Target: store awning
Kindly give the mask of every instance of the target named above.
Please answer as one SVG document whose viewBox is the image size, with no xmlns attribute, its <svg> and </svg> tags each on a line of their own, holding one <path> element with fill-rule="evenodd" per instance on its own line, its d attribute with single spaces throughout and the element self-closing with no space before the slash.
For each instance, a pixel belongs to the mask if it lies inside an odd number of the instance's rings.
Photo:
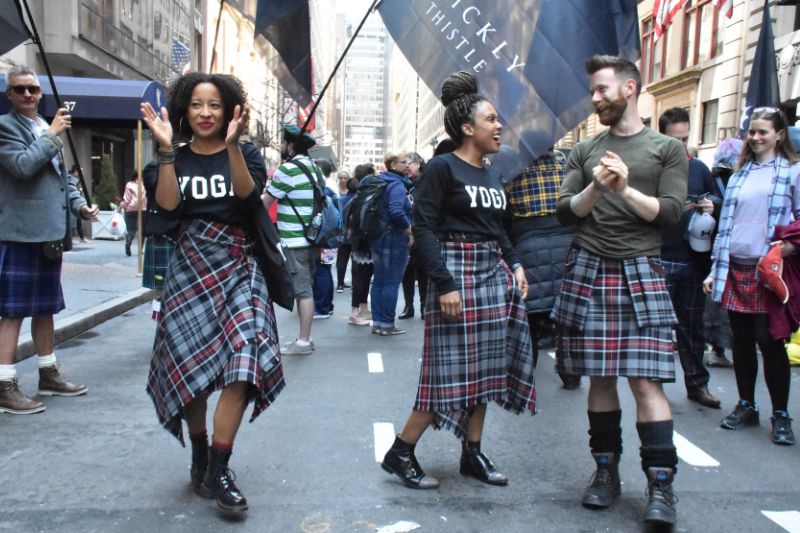
<svg viewBox="0 0 800 533">
<path fill-rule="evenodd" d="M 141 118 L 140 106 L 143 101 L 149 102 L 157 109 L 166 104 L 165 89 L 160 83 L 152 81 L 86 78 L 55 76 L 54 81 L 61 100 L 69 109 L 77 124 L 82 121 L 103 122 L 110 122 L 119 127 L 123 121 L 132 125 Z M 56 113 L 56 104 L 48 77 L 39 75 L 39 81 L 44 93 L 38 111 L 44 116 L 50 118 Z M 6 87 L 5 79 L 0 79 L 0 113 L 7 113 L 10 109 L 10 103 L 5 95 Z"/>
</svg>

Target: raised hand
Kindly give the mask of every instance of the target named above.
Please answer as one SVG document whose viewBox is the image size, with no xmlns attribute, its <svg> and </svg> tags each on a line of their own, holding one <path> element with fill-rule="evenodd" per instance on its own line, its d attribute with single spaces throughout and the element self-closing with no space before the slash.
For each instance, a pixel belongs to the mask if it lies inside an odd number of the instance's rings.
<svg viewBox="0 0 800 533">
<path fill-rule="evenodd" d="M 160 110 L 160 116 L 154 109 L 151 104 L 144 101 L 141 105 L 141 111 L 144 122 L 151 131 L 154 138 L 159 144 L 160 148 L 165 151 L 172 150 L 172 145 L 173 131 L 166 108 L 162 106 Z"/>
<path fill-rule="evenodd" d="M 71 117 L 68 110 L 65 108 L 59 108 L 48 130 L 48 132 L 54 135 L 59 135 L 71 127 Z"/>
<path fill-rule="evenodd" d="M 247 128 L 249 121 L 249 104 L 244 104 L 243 109 L 240 105 L 235 106 L 232 118 L 228 126 L 225 141 L 226 145 L 238 145 L 239 139 Z"/>
</svg>

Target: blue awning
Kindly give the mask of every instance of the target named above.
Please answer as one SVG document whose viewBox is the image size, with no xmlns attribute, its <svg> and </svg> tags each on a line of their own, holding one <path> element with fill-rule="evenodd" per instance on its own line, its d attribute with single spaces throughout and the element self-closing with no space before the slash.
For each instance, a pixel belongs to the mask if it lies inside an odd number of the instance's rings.
<svg viewBox="0 0 800 533">
<path fill-rule="evenodd" d="M 152 81 L 86 78 L 55 76 L 54 80 L 58 92 L 64 105 L 69 107 L 73 118 L 79 121 L 84 120 L 120 122 L 135 121 L 141 119 L 140 104 L 144 101 L 150 102 L 156 110 L 166 104 L 165 89 L 160 83 Z M 46 117 L 53 117 L 56 111 L 56 104 L 48 77 L 39 75 L 39 80 L 43 93 L 39 108 L 40 114 Z M 5 79 L 0 78 L 0 113 L 7 113 L 10 109 L 10 103 L 5 95 L 6 87 Z"/>
</svg>

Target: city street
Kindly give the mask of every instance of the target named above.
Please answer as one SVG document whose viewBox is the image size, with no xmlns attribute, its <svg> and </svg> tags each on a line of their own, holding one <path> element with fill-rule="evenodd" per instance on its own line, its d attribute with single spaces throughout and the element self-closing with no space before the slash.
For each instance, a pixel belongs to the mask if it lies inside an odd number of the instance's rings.
<svg viewBox="0 0 800 533">
<path fill-rule="evenodd" d="M 201 499 L 189 489 L 190 452 L 159 426 L 145 387 L 154 328 L 148 305 L 142 305 L 60 346 L 57 351 L 67 376 L 90 387 L 87 397 L 44 399 L 47 411 L 33 416 L 0 416 L 5 453 L 0 457 L 0 531 L 33 532 L 251 531 L 256 532 L 366 532 L 403 521 L 419 524 L 419 532 L 644 532 L 640 520 L 645 501 L 645 480 L 640 468 L 633 402 L 626 386 L 621 387 L 623 406 L 622 494 L 613 508 L 600 512 L 582 509 L 579 500 L 594 468 L 587 445 L 586 381 L 578 391 L 563 391 L 547 351 L 541 353 L 537 379 L 540 412 L 536 417 L 511 415 L 494 406 L 489 408 L 483 448 L 510 478 L 508 487 L 491 487 L 458 474 L 460 444 L 450 433 L 428 431 L 416 450 L 424 469 L 442 482 L 436 491 L 413 491 L 381 470 L 377 461 L 411 409 L 416 389 L 423 325 L 419 318 L 398 322 L 410 332 L 393 338 L 370 335 L 370 328 L 347 325 L 350 293 L 336 294 L 336 315 L 314 323 L 315 354 L 284 358 L 287 386 L 275 405 L 251 424 L 243 423 L 231 463 L 251 509 L 243 524 L 219 519 L 213 501 Z M 797 482 L 800 447 L 777 447 L 769 441 L 769 401 L 761 378 L 756 398 L 762 401 L 761 427 L 735 432 L 719 430 L 718 421 L 738 399 L 731 369 L 712 369 L 711 390 L 723 399 L 723 410 L 707 409 L 686 401 L 683 383 L 666 386 L 674 412 L 681 460 L 676 483 L 680 531 L 712 533 L 734 531 L 787 532 L 763 513 L 772 511 L 796 513 L 774 515 L 776 520 L 791 520 L 800 510 L 800 486 Z M 22 390 L 33 395 L 36 385 L 34 357 L 18 365 Z M 296 317 L 279 309 L 279 330 L 285 343 L 296 333 Z M 800 414 L 798 369 L 794 369 L 790 410 Z"/>
</svg>

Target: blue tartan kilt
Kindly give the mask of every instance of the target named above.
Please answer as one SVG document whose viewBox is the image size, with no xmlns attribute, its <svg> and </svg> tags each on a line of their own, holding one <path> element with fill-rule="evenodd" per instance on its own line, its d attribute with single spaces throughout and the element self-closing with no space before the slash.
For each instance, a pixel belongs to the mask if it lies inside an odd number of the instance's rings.
<svg viewBox="0 0 800 533">
<path fill-rule="evenodd" d="M 61 277 L 62 259 L 49 260 L 43 256 L 41 243 L 6 242 L 0 242 L 0 316 L 8 318 L 22 318 L 43 315 L 53 315 L 59 313 L 65 306 L 60 279 Z"/>
<path fill-rule="evenodd" d="M 163 288 L 168 270 L 170 258 L 175 249 L 176 243 L 165 236 L 150 236 L 146 238 L 144 249 L 143 270 L 143 279 L 142 283 L 144 287 L 161 291 Z"/>
</svg>

